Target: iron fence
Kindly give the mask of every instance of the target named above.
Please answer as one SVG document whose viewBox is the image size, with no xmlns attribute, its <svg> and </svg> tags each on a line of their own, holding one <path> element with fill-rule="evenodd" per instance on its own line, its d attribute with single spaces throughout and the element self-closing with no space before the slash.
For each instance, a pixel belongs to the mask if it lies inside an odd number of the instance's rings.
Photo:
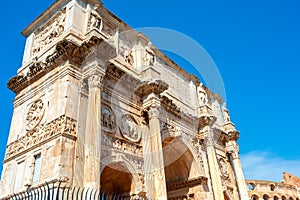
<svg viewBox="0 0 300 200">
<path fill-rule="evenodd" d="M 46 183 L 38 187 L 34 188 L 30 188 L 23 192 L 11 195 L 7 198 L 3 198 L 0 200 L 147 200 L 147 198 L 143 196 L 139 195 L 132 195 L 116 194 L 110 193 L 103 191 L 95 190 L 87 188 L 73 187 L 68 186 L 63 182 L 57 182 L 47 183 Z"/>
</svg>

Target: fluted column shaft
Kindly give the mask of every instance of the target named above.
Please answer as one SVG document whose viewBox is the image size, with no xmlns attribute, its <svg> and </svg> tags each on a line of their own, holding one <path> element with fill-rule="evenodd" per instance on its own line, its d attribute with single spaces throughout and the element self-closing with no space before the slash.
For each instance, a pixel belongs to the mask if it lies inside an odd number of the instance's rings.
<svg viewBox="0 0 300 200">
<path fill-rule="evenodd" d="M 100 189 L 100 165 L 101 143 L 101 85 L 104 75 L 98 73 L 90 76 L 88 80 L 89 84 L 89 92 L 88 99 L 87 114 L 85 136 L 85 152 L 84 173 L 84 186 L 93 189 Z"/>
<path fill-rule="evenodd" d="M 150 158 L 146 160 L 151 162 L 145 163 L 149 171 L 145 172 L 149 175 L 146 177 L 148 184 L 149 182 L 148 189 L 148 198 L 152 199 L 163 200 L 167 200 L 167 192 L 165 178 L 164 161 L 162 147 L 161 136 L 159 116 L 160 102 L 156 94 L 151 94 L 147 97 L 151 99 L 150 106 L 148 107 L 149 125 L 149 135 L 147 136 L 147 140 L 144 141 L 148 143 L 148 151 L 145 156 Z"/>
<path fill-rule="evenodd" d="M 248 196 L 247 188 L 244 177 L 240 160 L 239 155 L 239 151 L 236 143 L 234 142 L 235 144 L 231 151 L 229 152 L 231 157 L 236 178 L 236 180 L 238 188 L 239 194 L 241 200 L 247 200 L 249 199 Z"/>
<path fill-rule="evenodd" d="M 212 185 L 214 195 L 214 199 L 217 200 L 224 200 L 224 196 L 223 192 L 221 179 L 218 161 L 216 155 L 214 141 L 213 137 L 213 133 L 210 127 L 208 125 L 206 128 L 206 145 L 207 157 L 210 174 Z"/>
</svg>

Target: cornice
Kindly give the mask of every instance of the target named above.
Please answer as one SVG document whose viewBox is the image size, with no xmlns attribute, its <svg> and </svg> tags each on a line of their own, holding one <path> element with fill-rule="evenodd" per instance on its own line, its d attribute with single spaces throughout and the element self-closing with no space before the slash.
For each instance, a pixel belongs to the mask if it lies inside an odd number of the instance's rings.
<svg viewBox="0 0 300 200">
<path fill-rule="evenodd" d="M 74 63 L 78 66 L 80 66 L 89 54 L 91 50 L 89 49 L 96 45 L 100 45 L 106 50 L 111 52 L 107 53 L 112 55 L 102 55 L 107 59 L 113 56 L 112 49 L 109 49 L 111 46 L 101 39 L 93 37 L 88 40 L 84 42 L 79 46 L 75 44 L 71 41 L 66 39 L 60 42 L 56 45 L 54 53 L 50 55 L 43 61 L 39 61 L 34 63 L 29 67 L 29 71 L 24 75 L 18 75 L 11 78 L 7 84 L 7 87 L 13 91 L 13 92 L 18 93 L 27 86 L 31 84 L 63 62 L 64 61 L 69 60 Z"/>
</svg>

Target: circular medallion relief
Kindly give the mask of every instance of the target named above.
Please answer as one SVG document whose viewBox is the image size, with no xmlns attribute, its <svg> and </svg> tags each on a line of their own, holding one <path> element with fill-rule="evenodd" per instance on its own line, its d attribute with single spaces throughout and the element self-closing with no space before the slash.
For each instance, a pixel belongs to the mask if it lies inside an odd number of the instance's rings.
<svg viewBox="0 0 300 200">
<path fill-rule="evenodd" d="M 26 126 L 26 130 L 29 131 L 33 130 L 40 122 L 42 120 L 44 113 L 44 104 L 41 99 L 38 99 L 31 105 L 28 111 L 26 118 L 26 123 L 25 121 Z"/>
<path fill-rule="evenodd" d="M 111 109 L 106 106 L 103 106 L 102 104 L 101 109 L 101 124 L 103 129 L 110 131 L 114 129 L 115 129 L 116 124 L 115 121 L 115 116 Z"/>
<path fill-rule="evenodd" d="M 120 131 L 123 137 L 133 142 L 139 142 L 140 138 L 141 140 L 141 135 L 139 130 L 138 129 L 138 125 L 134 118 L 131 115 L 127 114 L 123 116 L 122 116 L 121 120 Z"/>
</svg>

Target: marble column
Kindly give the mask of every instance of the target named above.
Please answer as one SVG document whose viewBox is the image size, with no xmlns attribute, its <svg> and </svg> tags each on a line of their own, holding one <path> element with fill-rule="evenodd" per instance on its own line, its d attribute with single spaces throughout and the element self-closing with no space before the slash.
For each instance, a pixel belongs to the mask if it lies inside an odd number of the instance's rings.
<svg viewBox="0 0 300 200">
<path fill-rule="evenodd" d="M 240 199 L 241 200 L 247 200 L 249 199 L 248 196 L 247 188 L 243 173 L 241 164 L 239 156 L 239 150 L 237 145 L 235 141 L 234 141 L 229 152 L 233 165 L 235 176 L 239 193 Z"/>
<path fill-rule="evenodd" d="M 159 118 L 161 105 L 160 100 L 160 94 L 164 91 L 168 89 L 168 85 L 160 80 L 156 80 L 152 81 L 148 81 L 143 83 L 136 89 L 135 93 L 141 97 L 143 101 L 143 108 L 146 113 L 147 111 L 147 120 L 146 124 L 148 125 L 144 132 L 143 139 L 145 166 L 145 183 L 147 195 L 147 199 L 166 200 L 167 198 L 166 179 L 165 177 L 164 162 L 162 146 L 160 124 Z"/>
<path fill-rule="evenodd" d="M 102 81 L 104 77 L 104 73 L 98 71 L 90 75 L 88 79 L 89 89 L 87 111 L 86 125 L 85 134 L 85 138 L 84 145 L 85 151 L 84 172 L 84 176 L 83 185 L 88 188 L 98 190 L 100 187 L 100 164 L 101 142 L 101 93 Z"/>
<path fill-rule="evenodd" d="M 150 106 L 148 107 L 149 125 L 149 130 L 147 140 L 148 145 L 150 151 L 146 152 L 150 155 L 149 161 L 152 163 L 147 163 L 149 171 L 145 173 L 147 173 L 149 178 L 148 183 L 150 183 L 148 190 L 152 188 L 154 191 L 149 193 L 148 198 L 153 199 L 167 199 L 167 193 L 165 173 L 164 162 L 162 147 L 160 127 L 159 117 L 160 101 L 156 94 L 153 93 L 148 95 L 148 99 L 151 99 Z M 153 197 L 150 197 L 152 192 Z"/>
<path fill-rule="evenodd" d="M 220 173 L 219 166 L 215 150 L 214 134 L 209 125 L 207 125 L 206 130 L 206 135 L 205 140 L 207 156 L 208 163 L 210 174 L 213 191 L 214 197 L 215 200 L 224 200 L 224 196 L 222 186 L 221 178 Z"/>
</svg>

